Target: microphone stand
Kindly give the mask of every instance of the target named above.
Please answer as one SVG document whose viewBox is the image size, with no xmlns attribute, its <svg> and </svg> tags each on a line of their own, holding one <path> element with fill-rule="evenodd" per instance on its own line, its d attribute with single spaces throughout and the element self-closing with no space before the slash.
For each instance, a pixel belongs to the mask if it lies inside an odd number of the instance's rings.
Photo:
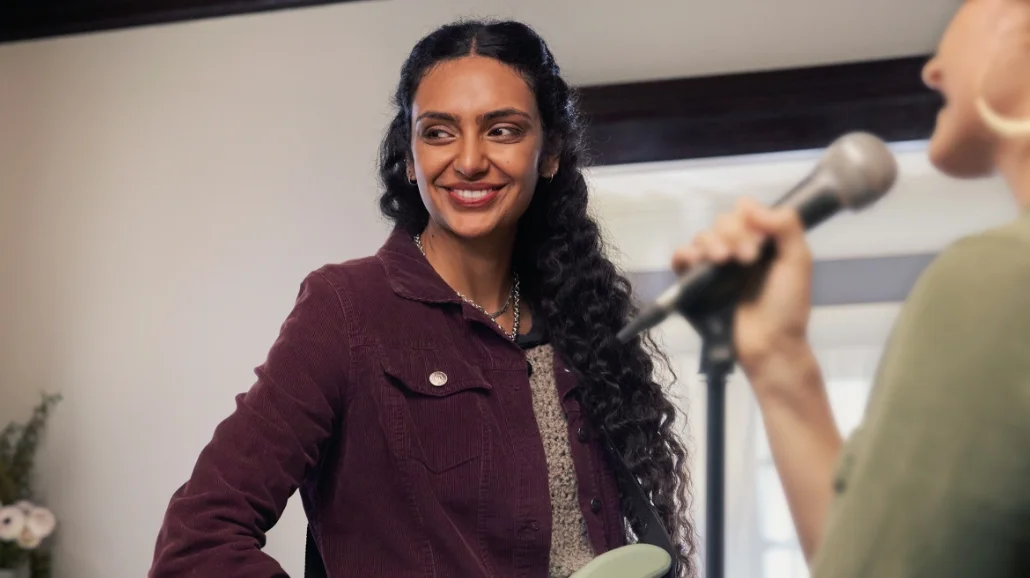
<svg viewBox="0 0 1030 578">
<path fill-rule="evenodd" d="M 702 337 L 701 361 L 699 371 L 704 374 L 707 388 L 706 491 L 705 578 L 723 578 L 725 554 L 725 444 L 726 434 L 726 393 L 727 377 L 732 373 L 735 363 L 732 329 L 735 309 L 735 305 L 711 312 L 697 313 L 684 310 L 680 311 Z"/>
</svg>

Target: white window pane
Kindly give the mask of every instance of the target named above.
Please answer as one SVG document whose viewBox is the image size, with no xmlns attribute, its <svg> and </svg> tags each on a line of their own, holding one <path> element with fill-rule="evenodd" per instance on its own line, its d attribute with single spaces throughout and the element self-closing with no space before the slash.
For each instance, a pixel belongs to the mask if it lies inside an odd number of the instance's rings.
<svg viewBox="0 0 1030 578">
<path fill-rule="evenodd" d="M 831 406 L 835 419 L 842 433 L 846 438 L 860 424 L 863 417 L 871 386 L 869 380 L 857 379 L 847 379 L 845 380 L 831 380 L 827 385 L 828 394 Z"/>
<path fill-rule="evenodd" d="M 755 453 L 755 457 L 759 463 L 772 460 L 771 450 L 765 428 L 760 413 L 756 410 L 756 427 L 754 427 Z"/>
<path fill-rule="evenodd" d="M 798 548 L 794 553 L 794 578 L 809 578 L 810 575 L 808 566 L 802 551 Z"/>
<path fill-rule="evenodd" d="M 762 573 L 764 578 L 794 578 L 795 575 L 794 570 L 795 562 L 793 549 L 776 547 L 767 549 L 764 553 Z"/>
<path fill-rule="evenodd" d="M 796 534 L 782 487 L 775 469 L 771 466 L 765 466 L 758 470 L 758 484 L 759 500 L 758 500 L 760 532 L 763 539 L 772 542 L 789 542 L 796 539 Z"/>
</svg>

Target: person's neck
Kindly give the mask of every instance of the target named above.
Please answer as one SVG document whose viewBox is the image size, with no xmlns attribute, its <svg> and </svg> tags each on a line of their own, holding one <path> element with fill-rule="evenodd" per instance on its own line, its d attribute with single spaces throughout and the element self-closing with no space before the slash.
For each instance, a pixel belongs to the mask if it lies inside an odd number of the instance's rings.
<svg viewBox="0 0 1030 578">
<path fill-rule="evenodd" d="M 1021 142 L 998 152 L 998 168 L 1007 183 L 1018 204 L 1022 210 L 1030 210 L 1030 145 Z"/>
<path fill-rule="evenodd" d="M 508 299 L 512 284 L 511 263 L 515 232 L 501 232 L 482 238 L 473 240 L 463 239 L 430 222 L 420 238 L 428 261 L 440 276 L 449 286 L 489 312 L 500 310 Z"/>
</svg>

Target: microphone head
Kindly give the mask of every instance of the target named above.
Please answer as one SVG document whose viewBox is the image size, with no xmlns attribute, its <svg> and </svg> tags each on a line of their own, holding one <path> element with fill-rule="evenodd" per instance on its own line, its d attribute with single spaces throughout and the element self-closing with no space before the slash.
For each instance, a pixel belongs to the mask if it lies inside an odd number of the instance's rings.
<svg viewBox="0 0 1030 578">
<path fill-rule="evenodd" d="M 836 178 L 838 186 L 837 193 L 842 204 L 851 210 L 860 210 L 878 200 L 890 190 L 896 182 L 898 171 L 896 159 L 884 141 L 874 135 L 863 132 L 854 132 L 842 136 L 832 143 L 819 163 L 822 169 L 827 171 Z"/>
</svg>

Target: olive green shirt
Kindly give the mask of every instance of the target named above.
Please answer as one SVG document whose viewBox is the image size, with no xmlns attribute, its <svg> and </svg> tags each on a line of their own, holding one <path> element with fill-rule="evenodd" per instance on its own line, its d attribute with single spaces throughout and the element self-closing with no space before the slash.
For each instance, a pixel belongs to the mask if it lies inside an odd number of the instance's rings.
<svg viewBox="0 0 1030 578">
<path fill-rule="evenodd" d="M 958 241 L 939 256 L 921 276 L 900 314 L 879 369 L 863 424 L 844 446 L 834 480 L 835 494 L 822 543 L 812 564 L 812 578 L 985 578 L 1030 576 L 1030 211 L 1009 225 Z"/>
</svg>

